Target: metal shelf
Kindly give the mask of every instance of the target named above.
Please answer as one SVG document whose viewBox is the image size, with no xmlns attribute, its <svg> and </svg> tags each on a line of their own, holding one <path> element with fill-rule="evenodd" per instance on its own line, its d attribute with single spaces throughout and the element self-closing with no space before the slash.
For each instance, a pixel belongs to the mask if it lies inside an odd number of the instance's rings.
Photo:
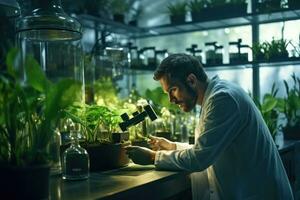
<svg viewBox="0 0 300 200">
<path fill-rule="evenodd" d="M 300 10 L 283 9 L 281 10 L 270 13 L 264 13 L 246 14 L 248 15 L 238 17 L 221 19 L 212 20 L 199 22 L 187 22 L 183 24 L 175 25 L 169 24 L 151 27 L 144 28 L 149 30 L 147 32 L 141 33 L 137 35 L 138 38 L 158 36 L 173 34 L 183 33 L 196 31 L 209 30 L 214 29 L 231 27 L 248 25 L 257 24 L 270 23 L 274 22 L 287 21 L 291 20 L 300 19 Z"/>
<path fill-rule="evenodd" d="M 105 31 L 120 34 L 128 35 L 132 37 L 135 37 L 141 34 L 147 34 L 149 30 L 145 28 L 141 28 L 134 26 L 129 25 L 118 22 L 112 20 L 84 14 L 83 14 L 75 16 L 77 17 L 84 27 L 86 27 L 96 29 L 100 31 L 105 30 Z"/>
</svg>

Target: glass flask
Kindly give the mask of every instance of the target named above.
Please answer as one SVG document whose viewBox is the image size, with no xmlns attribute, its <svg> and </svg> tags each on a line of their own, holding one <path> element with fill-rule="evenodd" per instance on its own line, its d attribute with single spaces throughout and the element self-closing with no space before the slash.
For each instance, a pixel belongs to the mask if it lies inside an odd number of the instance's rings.
<svg viewBox="0 0 300 200">
<path fill-rule="evenodd" d="M 75 130 L 70 131 L 70 136 L 72 140 L 70 147 L 65 150 L 63 154 L 63 171 L 62 178 L 68 180 L 80 180 L 87 179 L 89 176 L 89 156 L 86 150 L 80 146 L 79 141 L 79 132 Z"/>
<path fill-rule="evenodd" d="M 61 174 L 62 167 L 61 166 L 60 148 L 61 144 L 62 144 L 61 139 L 61 135 L 58 129 L 56 129 L 53 134 L 51 140 L 49 144 L 48 149 L 50 160 L 50 174 L 53 175 Z"/>
</svg>

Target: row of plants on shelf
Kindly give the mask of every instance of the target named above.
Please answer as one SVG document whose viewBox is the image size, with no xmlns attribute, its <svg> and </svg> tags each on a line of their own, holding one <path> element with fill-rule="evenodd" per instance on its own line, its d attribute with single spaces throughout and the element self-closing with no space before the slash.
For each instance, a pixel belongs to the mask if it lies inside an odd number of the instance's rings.
<svg viewBox="0 0 300 200">
<path fill-rule="evenodd" d="M 290 139 L 300 139 L 300 78 L 293 74 L 291 75 L 293 83 L 290 87 L 286 80 L 282 81 L 285 87 L 285 93 L 286 93 L 284 97 L 277 97 L 278 89 L 274 83 L 270 93 L 266 93 L 263 97 L 262 102 L 254 98 L 254 100 L 264 119 L 268 127 L 273 138 L 275 139 L 276 134 L 280 131 L 282 131 L 285 139 L 289 140 Z"/>
<path fill-rule="evenodd" d="M 167 6 L 171 21 L 172 24 L 180 24 L 185 22 L 185 17 L 188 11 L 190 11 L 192 16 L 192 21 L 202 21 L 216 19 L 220 19 L 226 17 L 232 17 L 241 16 L 247 13 L 247 5 L 246 0 L 228 0 L 230 1 L 222 0 L 192 0 L 188 2 L 179 2 L 170 4 Z M 229 13 L 228 10 L 232 10 Z"/>
<path fill-rule="evenodd" d="M 289 9 L 299 9 L 300 7 L 300 2 L 297 0 L 265 0 L 261 2 L 258 2 L 257 6 L 257 10 L 256 11 L 260 13 L 269 13 L 275 11 L 277 11 L 288 8 Z"/>
<path fill-rule="evenodd" d="M 142 9 L 139 1 L 135 0 L 98 0 L 78 1 L 64 0 L 63 3 L 64 7 L 67 12 L 78 14 L 84 14 L 84 13 L 99 17 L 105 18 L 109 18 L 113 20 L 118 22 L 125 23 L 127 17 L 128 24 L 136 26 L 137 25 L 137 21 L 140 16 L 142 12 Z"/>
</svg>

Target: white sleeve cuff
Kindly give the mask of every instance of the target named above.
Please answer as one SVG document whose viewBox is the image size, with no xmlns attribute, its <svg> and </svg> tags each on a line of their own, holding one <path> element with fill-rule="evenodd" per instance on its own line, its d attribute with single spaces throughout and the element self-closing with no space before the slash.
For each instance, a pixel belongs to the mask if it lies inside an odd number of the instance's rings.
<svg viewBox="0 0 300 200">
<path fill-rule="evenodd" d="M 187 143 L 185 143 L 175 142 L 176 146 L 176 150 L 182 150 L 192 148 L 193 145 L 191 145 Z"/>
</svg>

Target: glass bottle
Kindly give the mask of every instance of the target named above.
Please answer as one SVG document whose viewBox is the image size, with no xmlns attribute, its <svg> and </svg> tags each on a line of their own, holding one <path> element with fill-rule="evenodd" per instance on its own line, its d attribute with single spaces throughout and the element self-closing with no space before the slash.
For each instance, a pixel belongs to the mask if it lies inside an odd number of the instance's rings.
<svg viewBox="0 0 300 200">
<path fill-rule="evenodd" d="M 70 134 L 71 140 L 72 138 L 71 146 L 64 151 L 63 156 L 63 173 L 62 178 L 68 180 L 78 180 L 87 179 L 89 176 L 89 156 L 86 150 L 80 146 L 78 136 L 79 138 L 79 132 L 75 130 L 72 130 Z"/>
</svg>

